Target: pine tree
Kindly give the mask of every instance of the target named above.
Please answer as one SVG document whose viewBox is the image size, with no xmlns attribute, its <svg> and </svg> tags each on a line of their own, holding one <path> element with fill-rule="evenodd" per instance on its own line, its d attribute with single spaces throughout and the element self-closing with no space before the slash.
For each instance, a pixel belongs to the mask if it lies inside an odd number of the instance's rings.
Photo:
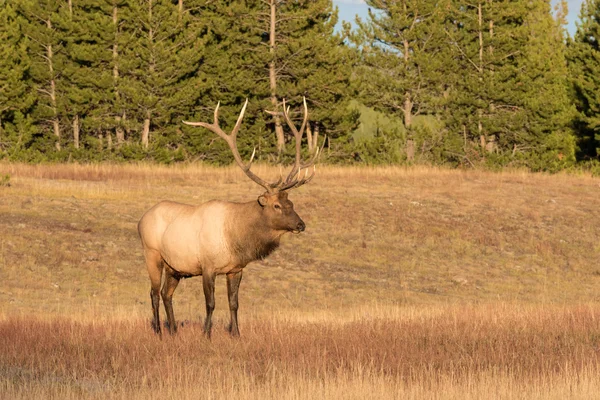
<svg viewBox="0 0 600 400">
<path fill-rule="evenodd" d="M 525 22 L 528 38 L 519 67 L 523 91 L 522 107 L 526 112 L 526 125 L 515 133 L 521 137 L 513 139 L 516 146 L 528 148 L 523 155 L 529 167 L 535 169 L 556 170 L 575 162 L 575 145 L 571 123 L 575 115 L 575 110 L 571 105 L 568 93 L 567 69 L 565 53 L 564 31 L 561 25 L 552 17 L 549 0 L 536 0 L 528 3 L 529 8 Z"/>
<path fill-rule="evenodd" d="M 302 97 L 306 97 L 309 109 L 310 120 L 307 131 L 307 146 L 310 152 L 316 147 L 322 132 L 339 147 L 347 142 L 350 132 L 356 127 L 358 114 L 348 109 L 353 94 L 352 69 L 357 61 L 356 50 L 346 45 L 344 36 L 333 31 L 338 19 L 337 10 L 332 7 L 331 0 L 323 1 L 285 2 L 281 4 L 279 30 L 275 56 L 277 86 L 276 95 L 277 99 L 286 99 L 291 106 L 301 107 Z"/>
<path fill-rule="evenodd" d="M 575 36 L 569 43 L 567 52 L 572 90 L 572 95 L 578 111 L 577 126 L 578 144 L 582 158 L 600 158 L 600 16 L 600 0 L 585 0 L 580 11 L 580 19 Z"/>
<path fill-rule="evenodd" d="M 445 107 L 445 121 L 448 128 L 462 134 L 465 156 L 470 163 L 484 159 L 491 163 L 515 163 L 538 169 L 554 169 L 573 161 L 572 137 L 568 126 L 572 113 L 566 93 L 564 46 L 562 39 L 562 28 L 552 17 L 548 2 L 544 0 L 528 2 L 515 1 L 501 2 L 487 0 L 475 4 L 459 1 L 454 3 L 447 27 L 450 47 L 454 52 L 455 67 L 449 77 L 449 93 Z"/>
<path fill-rule="evenodd" d="M 127 26 L 121 34 L 131 39 L 123 45 L 119 54 L 119 82 L 117 87 L 122 103 L 128 105 L 126 113 L 130 121 L 141 122 L 141 126 L 129 125 L 133 129 L 141 129 L 140 140 L 143 147 L 148 149 L 152 139 L 157 146 L 176 146 L 180 117 L 187 115 L 201 94 L 198 72 L 204 55 L 203 48 L 202 28 L 197 18 L 185 4 L 192 2 L 179 2 L 176 6 L 169 0 L 136 0 L 131 2 L 131 10 L 122 16 Z M 153 139 L 150 135 L 154 130 L 157 134 Z"/>
<path fill-rule="evenodd" d="M 249 157 L 255 146 L 257 150 L 256 159 L 269 155 L 273 146 L 271 135 L 266 128 L 266 122 L 269 117 L 264 111 L 268 107 L 268 78 L 256 71 L 262 71 L 266 62 L 261 56 L 261 49 L 268 41 L 263 31 L 256 31 L 257 6 L 258 2 L 248 1 L 235 1 L 204 1 L 197 5 L 197 15 L 200 25 L 199 31 L 203 32 L 203 56 L 195 77 L 196 100 L 190 114 L 186 119 L 198 121 L 212 121 L 216 105 L 220 102 L 219 117 L 221 126 L 225 129 L 230 129 L 235 123 L 246 98 L 250 100 L 244 117 L 242 129 L 237 141 L 241 157 Z M 193 153 L 192 159 L 200 159 L 215 163 L 226 163 L 232 160 L 230 151 L 223 141 L 215 140 L 214 136 L 205 130 L 184 126 L 183 131 L 183 138 L 186 148 Z"/>
<path fill-rule="evenodd" d="M 0 0 L 0 157 L 4 154 L 14 154 L 28 144 L 33 132 L 30 113 L 35 99 L 27 82 L 31 62 L 28 55 L 29 42 L 22 33 L 18 14 L 16 10 L 14 1 L 6 0 Z"/>
<path fill-rule="evenodd" d="M 302 106 L 303 97 L 307 98 L 310 120 L 307 131 L 307 143 L 310 152 L 314 149 L 321 133 L 327 134 L 330 139 L 345 141 L 349 133 L 356 124 L 357 116 L 348 107 L 350 101 L 352 68 L 354 64 L 355 50 L 343 44 L 344 38 L 333 31 L 339 17 L 330 0 L 306 1 L 269 0 L 257 3 L 256 18 L 252 31 L 261 34 L 264 38 L 264 45 L 258 47 L 257 59 L 254 70 L 261 81 L 268 77 L 268 95 L 271 111 L 280 111 L 283 99 L 291 107 L 299 110 Z M 279 155 L 285 148 L 285 144 L 291 136 L 286 137 L 279 117 L 275 115 L 272 123 L 277 139 L 277 148 Z"/>
<path fill-rule="evenodd" d="M 62 19 L 67 7 L 64 2 L 57 0 L 44 0 L 40 1 L 24 0 L 19 3 L 19 11 L 23 17 L 24 23 L 23 33 L 29 39 L 31 63 L 31 84 L 37 94 L 37 99 L 34 117 L 41 128 L 41 132 L 49 139 L 53 136 L 54 147 L 59 151 L 62 146 L 62 134 L 64 95 L 63 77 L 65 61 L 63 33 L 57 26 L 57 22 Z M 37 139 L 37 144 L 41 151 L 46 151 L 46 140 Z"/>
<path fill-rule="evenodd" d="M 92 140 L 93 135 L 102 140 L 105 135 L 110 146 L 111 140 L 110 130 L 114 128 L 114 120 L 112 108 L 114 104 L 113 93 L 111 44 L 114 36 L 114 27 L 112 21 L 112 4 L 106 1 L 92 0 L 78 0 L 68 8 L 68 12 L 62 15 L 63 19 L 59 22 L 64 33 L 64 43 L 66 60 L 64 69 L 65 95 L 64 113 L 70 124 L 73 141 L 73 145 L 76 149 L 80 149 L 81 134 L 85 132 L 84 142 Z M 94 145 L 94 150 L 99 149 Z"/>
<path fill-rule="evenodd" d="M 414 160 L 416 148 L 413 122 L 417 115 L 435 115 L 437 106 L 443 93 L 444 54 L 441 52 L 445 38 L 443 28 L 448 6 L 446 2 L 428 0 L 424 1 L 408 0 L 393 2 L 382 0 L 366 0 L 370 8 L 368 21 L 357 20 L 359 28 L 354 40 L 362 49 L 362 61 L 363 65 L 359 74 L 362 82 L 363 101 L 368 105 L 393 115 L 401 115 L 408 134 L 405 151 L 407 160 Z"/>
<path fill-rule="evenodd" d="M 300 115 L 303 95 L 307 99 L 312 130 L 310 145 L 315 143 L 316 131 L 342 141 L 356 121 L 356 115 L 347 109 L 352 63 L 352 50 L 342 45 L 342 38 L 332 32 L 338 16 L 329 1 L 274 2 L 276 14 L 272 14 L 271 1 L 242 1 L 207 2 L 200 12 L 208 24 L 209 39 L 205 52 L 211 55 L 203 60 L 201 71 L 206 80 L 207 90 L 200 101 L 202 106 L 195 118 L 199 120 L 210 120 L 217 101 L 221 102 L 222 127 L 232 126 L 246 98 L 250 100 L 244 119 L 244 133 L 238 137 L 241 155 L 249 156 L 256 146 L 258 158 L 280 153 L 281 147 L 289 137 L 276 135 L 278 122 L 264 111 L 280 111 L 283 99 Z M 209 160 L 228 159 L 226 146 L 198 130 L 186 129 L 190 146 Z M 276 23 L 274 33 L 271 28 L 272 15 Z"/>
<path fill-rule="evenodd" d="M 527 35 L 523 28 L 523 18 L 527 14 L 522 2 L 518 1 L 499 2 L 495 1 L 480 1 L 475 4 L 458 0 L 453 3 L 446 26 L 446 32 L 448 39 L 448 48 L 452 53 L 452 61 L 447 76 L 448 88 L 444 107 L 445 121 L 447 128 L 462 136 L 465 159 L 472 164 L 490 155 L 514 150 L 514 140 L 510 137 L 524 122 L 524 112 L 521 106 L 521 86 L 518 63 L 527 39 Z"/>
</svg>

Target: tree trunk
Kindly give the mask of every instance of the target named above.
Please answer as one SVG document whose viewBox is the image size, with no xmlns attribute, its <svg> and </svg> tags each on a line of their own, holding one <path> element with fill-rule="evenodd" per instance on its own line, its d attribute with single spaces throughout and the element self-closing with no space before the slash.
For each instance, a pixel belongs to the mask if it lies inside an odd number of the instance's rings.
<svg viewBox="0 0 600 400">
<path fill-rule="evenodd" d="M 312 148 L 316 151 L 318 148 L 319 127 L 319 125 L 317 124 L 315 124 L 315 127 L 313 137 L 313 141 Z"/>
<path fill-rule="evenodd" d="M 46 49 L 47 53 L 47 59 L 50 75 L 50 92 L 49 92 L 51 103 L 50 107 L 52 111 L 54 117 L 52 121 L 54 135 L 56 136 L 56 140 L 55 147 L 57 150 L 61 150 L 61 145 L 60 141 L 61 135 L 60 126 L 58 116 L 56 93 L 56 85 L 54 73 L 53 60 L 53 54 L 52 45 L 48 45 Z M 48 29 L 51 30 L 53 29 L 51 21 L 47 19 L 46 24 Z"/>
<path fill-rule="evenodd" d="M 480 80 L 482 80 L 483 68 L 483 54 L 484 50 L 483 37 L 483 25 L 482 10 L 482 6 L 481 2 L 479 3 L 478 4 L 478 24 L 479 54 L 479 68 Z"/>
<path fill-rule="evenodd" d="M 493 46 L 494 26 L 494 21 L 490 19 L 489 24 L 489 37 L 490 43 L 488 48 L 488 52 L 490 61 L 493 61 L 493 56 L 494 50 Z M 490 74 L 491 90 L 493 90 L 493 85 L 494 67 L 493 62 L 489 65 Z M 494 102 L 490 100 L 489 109 L 489 113 L 491 114 L 495 113 L 495 106 Z M 497 146 L 495 142 L 497 137 L 491 136 L 490 139 L 494 142 L 491 147 L 494 151 Z M 489 0 L 490 10 L 492 5 L 492 0 Z M 489 153 L 490 146 L 486 144 L 486 150 L 487 148 Z"/>
<path fill-rule="evenodd" d="M 73 132 L 73 137 L 74 147 L 77 149 L 81 148 L 80 147 L 80 133 L 79 118 L 78 114 L 76 114 L 73 120 L 72 126 Z"/>
<path fill-rule="evenodd" d="M 404 113 L 404 124 L 407 129 L 411 127 L 412 123 L 412 110 L 413 104 L 412 102 L 410 93 L 406 93 L 405 98 L 403 113 Z"/>
<path fill-rule="evenodd" d="M 407 142 L 406 148 L 407 160 L 411 162 L 414 161 L 415 149 L 415 144 L 413 139 L 408 139 Z"/>
<path fill-rule="evenodd" d="M 117 145 L 121 145 L 125 140 L 125 134 L 124 130 L 120 124 L 121 124 L 121 122 L 125 120 L 125 116 L 124 112 L 122 117 L 118 116 L 115 117 L 116 122 L 117 124 L 116 131 L 116 135 Z"/>
<path fill-rule="evenodd" d="M 478 72 L 479 76 L 479 80 L 482 84 L 484 81 L 484 77 L 483 56 L 484 52 L 483 33 L 483 28 L 482 5 L 480 1 L 477 6 L 478 14 L 478 29 L 479 51 L 479 68 Z M 483 112 L 480 108 L 477 113 L 478 122 L 477 124 L 478 128 L 478 132 L 480 139 L 480 144 L 482 149 L 486 149 L 486 138 L 483 129 L 482 121 L 483 117 Z"/>
<path fill-rule="evenodd" d="M 309 153 L 312 154 L 317 149 L 318 145 L 319 128 L 318 124 L 314 124 L 314 133 L 311 128 L 312 124 L 309 122 L 306 127 L 307 137 L 307 142 Z"/>
<path fill-rule="evenodd" d="M 146 120 L 145 118 L 143 123 L 142 140 L 142 144 L 145 149 L 147 149 L 149 145 L 150 122 L 150 114 L 148 111 L 147 116 Z"/>
<path fill-rule="evenodd" d="M 410 134 L 410 129 L 412 125 L 412 110 L 413 104 L 410 93 L 406 93 L 405 98 L 403 113 L 404 113 L 404 124 L 406 129 Z M 406 143 L 406 153 L 408 161 L 413 161 L 415 152 L 415 145 L 414 141 L 411 136 L 408 136 Z"/>
<path fill-rule="evenodd" d="M 306 127 L 307 141 L 309 153 L 312 153 L 313 149 L 313 140 L 312 133 L 311 124 L 312 123 L 308 122 Z"/>
<path fill-rule="evenodd" d="M 149 145 L 149 141 L 151 118 L 151 111 L 147 109 L 146 114 L 146 118 L 144 119 L 142 137 L 142 144 L 145 149 L 147 149 Z M 148 33 L 148 39 L 151 46 L 152 46 L 154 42 L 153 37 L 153 31 L 152 27 L 153 19 L 153 0 L 148 0 L 148 20 L 150 23 L 150 27 Z M 155 55 L 151 54 L 149 62 L 149 73 L 153 75 L 155 68 L 155 61 L 154 56 Z"/>
<path fill-rule="evenodd" d="M 485 148 L 488 153 L 492 153 L 496 151 L 497 147 L 496 143 L 496 139 L 495 136 L 492 135 L 487 138 L 488 139 L 486 144 L 485 147 Z"/>
<path fill-rule="evenodd" d="M 413 140 L 410 134 L 410 128 L 412 124 L 412 110 L 413 104 L 410 92 L 406 92 L 403 110 L 404 118 L 404 124 L 408 135 L 406 143 L 406 153 L 408 162 L 414 160 L 415 145 Z M 403 42 L 404 50 L 403 55 L 405 66 L 409 66 L 408 65 L 410 54 L 410 46 L 408 40 L 404 39 Z M 406 3 L 404 6 L 406 12 Z"/>
<path fill-rule="evenodd" d="M 118 88 L 119 71 L 118 56 L 118 8 L 116 0 L 113 0 L 113 23 L 115 30 L 115 34 L 112 51 L 113 63 L 113 82 L 115 94 L 115 105 L 120 107 L 120 94 Z M 117 145 L 123 144 L 125 137 L 124 131 L 121 125 L 125 118 L 125 113 L 123 112 L 122 116 L 118 115 L 115 116 Z"/>
<path fill-rule="evenodd" d="M 275 59 L 276 33 L 276 0 L 270 0 L 270 48 L 271 60 L 269 64 L 270 92 L 271 90 L 271 102 L 275 113 L 278 109 L 277 92 L 277 81 Z M 278 159 L 285 149 L 285 138 L 281 122 L 281 118 L 275 114 L 274 119 L 277 142 Z"/>
</svg>

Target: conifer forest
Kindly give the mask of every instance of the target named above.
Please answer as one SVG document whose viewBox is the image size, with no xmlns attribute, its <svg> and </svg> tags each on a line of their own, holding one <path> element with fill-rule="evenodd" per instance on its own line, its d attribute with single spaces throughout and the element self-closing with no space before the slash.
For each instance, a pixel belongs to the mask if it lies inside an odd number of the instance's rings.
<svg viewBox="0 0 600 400">
<path fill-rule="evenodd" d="M 293 136 L 281 115 L 284 99 L 293 119 L 302 120 L 303 97 L 310 113 L 303 146 L 309 151 L 323 145 L 322 162 L 352 164 L 419 164 L 493 168 L 514 167 L 549 172 L 580 168 L 600 172 L 600 0 L 584 0 L 575 34 L 571 36 L 565 30 L 566 1 L 553 8 L 549 0 L 367 0 L 369 15 L 350 24 L 338 22 L 338 11 L 331 0 L 0 0 L 0 160 L 30 162 L 150 161 L 164 163 L 201 161 L 214 164 L 231 163 L 228 145 L 207 130 L 182 124 L 182 120 L 211 122 L 218 102 L 221 127 L 231 130 L 247 98 L 249 102 L 237 142 L 242 157 L 248 159 L 255 149 L 258 161 L 271 162 L 293 155 Z"/>
</svg>

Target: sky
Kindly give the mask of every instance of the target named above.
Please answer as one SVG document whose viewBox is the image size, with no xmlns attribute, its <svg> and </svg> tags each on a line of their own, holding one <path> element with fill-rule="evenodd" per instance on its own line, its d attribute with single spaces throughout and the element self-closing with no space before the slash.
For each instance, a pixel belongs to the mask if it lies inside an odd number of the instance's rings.
<svg viewBox="0 0 600 400">
<path fill-rule="evenodd" d="M 344 21 L 354 22 L 355 15 L 358 15 L 365 20 L 367 16 L 368 8 L 364 0 L 333 0 L 334 5 L 338 6 L 340 20 L 346 20 Z M 575 22 L 578 18 L 581 6 L 583 0 L 567 0 L 568 5 L 567 28 L 570 35 L 573 36 L 575 32 L 576 28 Z M 553 5 L 557 3 L 557 0 L 552 0 Z"/>
</svg>

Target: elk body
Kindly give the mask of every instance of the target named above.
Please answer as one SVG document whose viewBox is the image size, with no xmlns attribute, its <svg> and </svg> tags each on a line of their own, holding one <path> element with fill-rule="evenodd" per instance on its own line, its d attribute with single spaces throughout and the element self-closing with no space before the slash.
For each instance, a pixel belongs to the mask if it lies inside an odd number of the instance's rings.
<svg viewBox="0 0 600 400">
<path fill-rule="evenodd" d="M 227 141 L 237 163 L 249 178 L 263 187 L 266 191 L 255 200 L 244 203 L 214 200 L 195 206 L 169 201 L 160 202 L 145 213 L 138 224 L 145 260 L 151 283 L 151 296 L 153 315 L 152 326 L 156 333 L 161 333 L 159 310 L 160 296 L 163 300 L 170 334 L 175 333 L 177 328 L 173 312 L 172 297 L 180 279 L 201 275 L 206 305 L 205 333 L 210 337 L 212 313 L 215 307 L 214 287 L 216 275 L 226 275 L 230 315 L 229 333 L 234 336 L 239 336 L 237 316 L 238 306 L 238 291 L 242 277 L 243 268 L 250 262 L 265 258 L 278 247 L 282 236 L 288 232 L 300 233 L 305 229 L 305 224 L 295 211 L 292 203 L 288 198 L 288 191 L 309 182 L 314 175 L 314 164 L 318 156 L 318 150 L 308 162 L 302 164 L 300 154 L 302 137 L 308 115 L 306 105 L 304 101 L 304 118 L 301 128 L 297 130 L 290 118 L 284 102 L 284 116 L 295 137 L 296 143 L 296 156 L 294 165 L 286 179 L 280 178 L 277 182 L 269 183 L 254 174 L 250 169 L 254 154 L 246 165 L 237 151 L 236 138 L 248 101 L 247 100 L 231 133 L 227 134 L 218 126 L 218 104 L 214 114 L 214 123 L 184 122 L 189 125 L 205 127 Z M 306 171 L 302 179 L 300 172 L 311 167 L 313 171 L 309 177 Z"/>
</svg>

